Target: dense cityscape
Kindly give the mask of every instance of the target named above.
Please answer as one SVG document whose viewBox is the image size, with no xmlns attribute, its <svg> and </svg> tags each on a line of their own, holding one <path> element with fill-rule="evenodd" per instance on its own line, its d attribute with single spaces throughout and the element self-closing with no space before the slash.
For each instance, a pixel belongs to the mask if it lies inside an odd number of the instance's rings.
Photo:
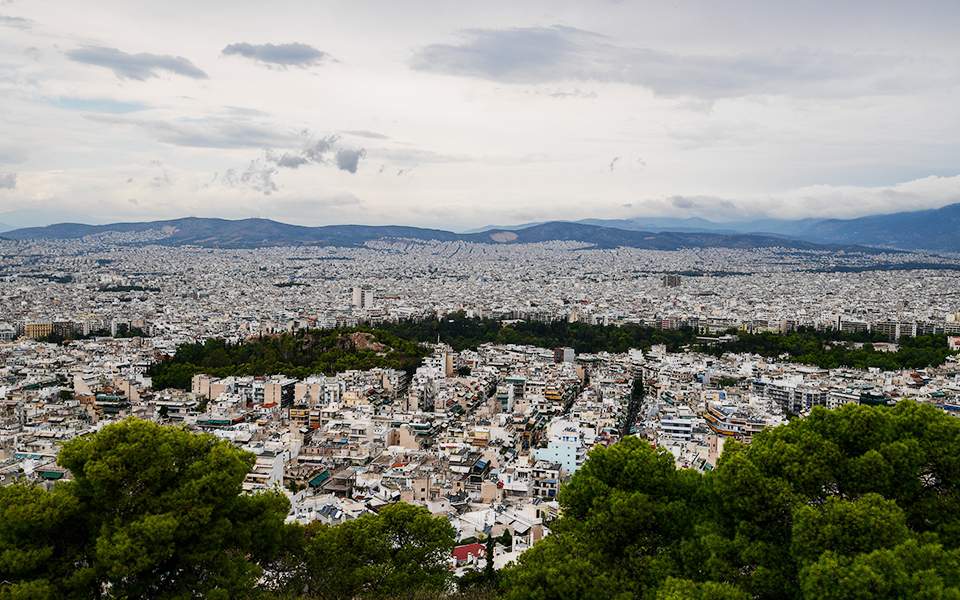
<svg viewBox="0 0 960 600">
<path fill-rule="evenodd" d="M 3 242 L 0 459 L 3 485 L 29 481 L 49 485 L 73 477 L 57 458 L 63 444 L 131 417 L 214 435 L 257 457 L 242 481 L 245 493 L 279 489 L 289 502 L 287 521 L 338 525 L 399 502 L 421 506 L 450 523 L 456 535 L 448 566 L 456 576 L 505 567 L 546 536 L 561 513 L 557 491 L 584 465 L 593 449 L 636 436 L 670 452 L 678 469 L 715 470 L 728 440 L 748 444 L 755 435 L 822 407 L 833 410 L 846 405 L 888 406 L 909 398 L 950 414 L 960 412 L 960 277 L 959 259 L 911 253 L 837 254 L 773 250 L 680 251 L 604 250 L 560 242 L 506 247 L 459 243 L 381 242 L 358 248 L 286 248 L 235 250 L 118 245 L 115 240 L 92 238 L 77 241 Z M 793 363 L 788 355 L 723 351 L 727 345 L 762 334 L 783 336 L 800 331 L 820 332 L 827 344 L 894 356 L 926 337 L 946 345 L 934 363 L 893 370 Z M 502 333 L 461 334 L 474 322 L 522 336 L 525 326 L 641 331 L 647 339 L 628 349 L 582 337 L 556 348 L 500 342 Z M 295 352 L 326 361 L 324 371 L 293 365 L 285 372 L 250 366 L 268 352 L 283 353 L 288 341 Z M 170 376 L 180 362 L 191 370 Z"/>
<path fill-rule="evenodd" d="M 791 2 L 780 0 L 489 0 L 481 3 L 290 0 L 270 1 L 0 0 L 0 600 L 960 600 L 960 4 L 955 0 Z"/>
</svg>

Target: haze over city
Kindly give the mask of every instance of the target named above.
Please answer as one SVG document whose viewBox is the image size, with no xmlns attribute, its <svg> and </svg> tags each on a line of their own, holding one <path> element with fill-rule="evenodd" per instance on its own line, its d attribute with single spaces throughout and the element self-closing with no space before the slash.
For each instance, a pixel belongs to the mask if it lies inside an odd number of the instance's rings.
<svg viewBox="0 0 960 600">
<path fill-rule="evenodd" d="M 304 2 L 77 2 L 6 0 L 0 8 L 0 223 L 13 227 L 68 221 L 99 223 L 194 216 L 265 217 L 309 225 L 340 223 L 398 224 L 461 229 L 559 219 L 698 216 L 713 219 L 843 217 L 944 206 L 960 199 L 960 48 L 955 37 L 960 8 L 955 2 L 625 2 L 343 3 Z"/>
</svg>

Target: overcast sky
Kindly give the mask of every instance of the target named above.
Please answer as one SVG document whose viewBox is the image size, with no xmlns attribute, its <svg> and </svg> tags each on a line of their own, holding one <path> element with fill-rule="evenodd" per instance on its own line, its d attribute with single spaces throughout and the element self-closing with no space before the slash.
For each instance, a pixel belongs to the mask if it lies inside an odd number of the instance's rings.
<svg viewBox="0 0 960 600">
<path fill-rule="evenodd" d="M 724 1 L 368 2 L 274 1 L 0 0 L 0 224 L 21 225 L 64 221 L 103 222 L 196 216 L 263 217 L 304 224 L 383 223 L 459 228 L 550 219 L 697 216 L 720 220 L 747 217 L 843 217 L 947 205 L 960 199 L 960 1 Z"/>
</svg>

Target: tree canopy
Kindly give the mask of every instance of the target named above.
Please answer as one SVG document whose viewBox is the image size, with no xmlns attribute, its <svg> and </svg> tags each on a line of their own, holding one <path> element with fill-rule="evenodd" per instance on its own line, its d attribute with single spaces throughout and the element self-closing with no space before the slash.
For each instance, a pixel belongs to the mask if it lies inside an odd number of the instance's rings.
<svg viewBox="0 0 960 600">
<path fill-rule="evenodd" d="M 198 598 L 407 598 L 450 590 L 452 576 L 447 566 L 456 533 L 445 517 L 434 517 L 424 508 L 399 503 L 337 526 L 285 524 L 290 502 L 278 491 L 242 493 L 242 481 L 254 463 L 254 456 L 212 436 L 129 418 L 64 444 L 58 462 L 69 470 L 73 479 L 53 484 L 50 489 L 30 484 L 14 484 L 0 489 L 0 599 L 121 598 L 177 599 Z"/>
<path fill-rule="evenodd" d="M 238 343 L 230 343 L 221 339 L 209 339 L 205 341 L 180 345 L 174 356 L 153 364 L 149 372 L 157 389 L 171 388 L 190 389 L 192 375 L 201 373 L 222 377 L 233 375 L 270 375 L 280 373 L 301 378 L 320 373 L 333 373 L 356 369 L 365 370 L 379 367 L 413 371 L 429 351 L 417 342 L 399 338 L 385 330 L 359 327 L 329 330 L 310 330 L 251 339 Z M 350 334 L 370 334 L 372 343 L 360 346 L 352 340 Z"/>
<path fill-rule="evenodd" d="M 905 401 L 892 408 L 849 405 L 834 411 L 816 408 L 810 416 L 759 434 L 749 446 L 729 443 L 716 470 L 707 474 L 675 469 L 671 454 L 632 437 L 610 447 L 596 449 L 559 495 L 564 514 L 554 525 L 555 533 L 521 556 L 518 564 L 505 572 L 503 594 L 508 600 L 567 598 L 843 598 L 960 597 L 960 511 L 960 422 L 929 406 Z"/>
<path fill-rule="evenodd" d="M 640 324 L 598 325 L 584 323 L 519 321 L 507 324 L 495 319 L 468 318 L 460 312 L 440 319 L 412 320 L 327 330 L 307 330 L 252 339 L 237 343 L 214 339 L 179 346 L 174 356 L 153 365 L 150 370 L 155 388 L 189 389 L 192 375 L 203 373 L 215 376 L 285 374 L 297 377 L 355 369 L 386 367 L 413 372 L 429 350 L 421 344 L 435 342 L 438 338 L 457 350 L 472 349 L 486 343 L 532 345 L 547 348 L 563 346 L 590 353 L 602 352 L 621 353 L 633 348 L 647 349 L 656 344 L 665 344 L 670 351 L 692 348 L 720 355 L 725 352 L 753 353 L 772 358 L 786 356 L 791 360 L 826 368 L 849 367 L 893 370 L 941 365 L 951 353 L 944 335 L 931 335 L 900 339 L 900 349 L 894 352 L 879 351 L 870 343 L 884 339 L 876 334 L 804 329 L 786 334 L 768 333 L 738 333 L 738 339 L 710 345 L 700 343 L 696 329 L 664 329 Z M 350 335 L 364 332 L 386 347 L 380 351 L 350 343 Z M 847 346 L 851 342 L 862 342 L 862 347 Z"/>
<path fill-rule="evenodd" d="M 304 529 L 302 547 L 296 552 L 288 589 L 304 591 L 308 596 L 322 600 L 348 598 L 369 599 L 392 598 L 412 598 L 416 595 L 429 592 L 440 593 L 449 590 L 452 578 L 447 564 L 456 538 L 454 529 L 445 518 L 432 516 L 427 509 L 402 503 L 386 506 L 376 515 L 368 514 L 336 526 L 328 526 L 314 521 Z"/>
<path fill-rule="evenodd" d="M 559 493 L 563 515 L 551 524 L 553 532 L 494 578 L 503 600 L 597 599 L 773 599 L 960 598 L 960 422 L 931 406 L 904 400 L 892 408 L 848 405 L 833 411 L 822 409 L 757 435 L 749 446 L 730 441 L 716 469 L 705 473 L 676 468 L 672 455 L 634 436 L 595 451 Z M 290 504 L 279 491 L 243 494 L 242 482 L 254 458 L 223 440 L 130 418 L 64 444 L 58 461 L 73 477 L 48 487 L 16 483 L 0 490 L 0 599 L 85 598 L 333 598 L 380 599 L 453 598 L 454 582 L 448 563 L 456 534 L 445 517 L 433 517 L 426 508 L 397 503 L 336 526 L 285 524 Z M 485 598 L 489 592 L 479 586 L 468 592 Z"/>
<path fill-rule="evenodd" d="M 211 436 L 139 420 L 129 419 L 64 444 L 58 462 L 71 471 L 74 480 L 56 484 L 50 492 L 37 486 L 15 485 L 0 489 L 0 579 L 13 582 L 0 596 L 31 598 L 142 598 L 237 597 L 252 588 L 262 573 L 261 567 L 279 550 L 289 502 L 278 493 L 241 494 L 242 480 L 253 464 L 253 456 Z"/>
</svg>

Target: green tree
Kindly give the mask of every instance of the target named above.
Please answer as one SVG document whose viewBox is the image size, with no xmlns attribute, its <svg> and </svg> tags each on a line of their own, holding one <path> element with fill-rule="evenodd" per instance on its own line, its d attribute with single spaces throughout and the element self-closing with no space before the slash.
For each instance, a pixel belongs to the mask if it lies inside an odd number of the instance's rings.
<svg viewBox="0 0 960 600">
<path fill-rule="evenodd" d="M 316 522 L 307 526 L 304 532 L 303 547 L 298 552 L 299 562 L 287 588 L 295 592 L 305 591 L 308 597 L 323 599 L 362 598 L 412 598 L 419 592 L 445 592 L 451 586 L 451 574 L 447 566 L 455 540 L 455 531 L 445 518 L 432 516 L 425 508 L 402 503 L 384 507 L 378 514 L 368 514 L 336 526 L 329 526 Z"/>
<path fill-rule="evenodd" d="M 3 557 L 14 557 L 10 564 L 0 564 L 0 577 L 17 585 L 49 589 L 59 598 L 235 598 L 251 594 L 263 572 L 261 566 L 276 557 L 287 532 L 283 522 L 290 505 L 279 493 L 242 494 L 242 481 L 253 464 L 253 456 L 209 435 L 197 435 L 182 429 L 129 419 L 64 444 L 58 462 L 71 471 L 74 480 L 58 484 L 50 491 L 18 485 L 4 490 L 4 497 L 20 500 L 0 526 Z"/>
<path fill-rule="evenodd" d="M 502 591 L 507 599 L 744 597 L 761 598 L 849 598 L 960 597 L 957 565 L 960 537 L 960 422 L 931 406 L 904 401 L 892 408 L 849 405 L 833 411 L 817 408 L 808 416 L 758 434 L 749 446 L 729 441 L 717 469 L 706 474 L 676 469 L 671 455 L 631 436 L 610 448 L 598 448 L 559 493 L 562 515 L 553 525 L 553 534 L 522 555 L 517 564 L 502 572 Z"/>
<path fill-rule="evenodd" d="M 56 598 L 85 587 L 91 571 L 83 565 L 82 548 L 83 542 L 72 525 L 81 516 L 79 503 L 64 486 L 58 486 L 50 492 L 38 486 L 16 484 L 9 486 L 0 486 L 0 581 L 5 582 L 0 588 L 0 598 Z"/>
<path fill-rule="evenodd" d="M 960 599 L 960 549 L 947 550 L 938 544 L 910 540 L 895 547 L 851 556 L 830 552 L 824 553 L 817 562 L 805 568 L 801 574 L 803 597 L 810 600 L 851 600 L 855 599 L 872 600 L 878 598 L 923 598 Z"/>
</svg>

